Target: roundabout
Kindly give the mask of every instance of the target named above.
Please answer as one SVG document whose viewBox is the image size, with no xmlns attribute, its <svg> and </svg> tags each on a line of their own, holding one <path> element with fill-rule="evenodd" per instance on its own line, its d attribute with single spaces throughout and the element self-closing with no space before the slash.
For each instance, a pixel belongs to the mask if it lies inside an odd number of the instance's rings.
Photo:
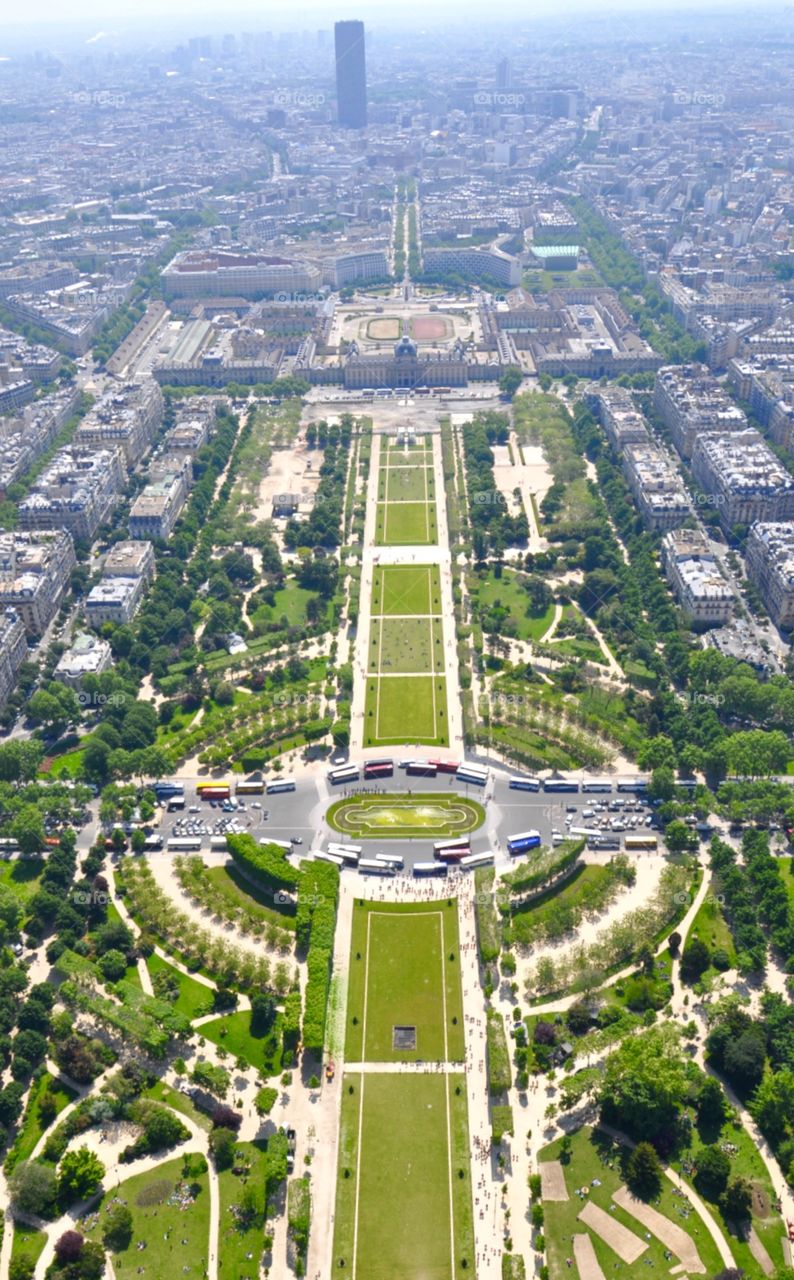
<svg viewBox="0 0 794 1280">
<path fill-rule="evenodd" d="M 485 811 L 478 802 L 454 795 L 429 793 L 414 795 L 390 795 L 360 796 L 340 800 L 331 805 L 326 815 L 327 824 L 335 831 L 363 839 L 388 837 L 392 839 L 436 836 L 453 838 L 475 831 L 485 823 Z"/>
</svg>

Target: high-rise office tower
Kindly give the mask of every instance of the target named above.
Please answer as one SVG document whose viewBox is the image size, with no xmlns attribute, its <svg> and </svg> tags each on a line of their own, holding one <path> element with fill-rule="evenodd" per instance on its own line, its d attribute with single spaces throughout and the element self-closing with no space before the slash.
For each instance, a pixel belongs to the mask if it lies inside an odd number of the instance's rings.
<svg viewBox="0 0 794 1280">
<path fill-rule="evenodd" d="M 512 84 L 512 64 L 509 58 L 505 57 L 500 60 L 496 66 L 496 79 L 497 89 L 504 90 L 511 88 Z"/>
<path fill-rule="evenodd" d="M 342 126 L 357 129 L 365 128 L 367 124 L 366 66 L 365 57 L 365 35 L 363 22 L 356 20 L 336 22 L 335 27 L 335 50 L 338 123 Z"/>
</svg>

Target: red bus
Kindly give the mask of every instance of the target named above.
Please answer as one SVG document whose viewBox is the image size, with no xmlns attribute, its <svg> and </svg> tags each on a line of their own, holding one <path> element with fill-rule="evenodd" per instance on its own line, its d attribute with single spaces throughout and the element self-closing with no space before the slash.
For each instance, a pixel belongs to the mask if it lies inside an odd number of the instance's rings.
<svg viewBox="0 0 794 1280">
<path fill-rule="evenodd" d="M 393 776 L 394 770 L 394 765 L 393 760 L 377 760 L 364 763 L 364 778 Z"/>
<path fill-rule="evenodd" d="M 205 801 L 223 799 L 229 799 L 231 794 L 230 785 L 218 785 L 216 786 L 203 786 L 199 792 L 199 798 Z"/>
<path fill-rule="evenodd" d="M 435 857 L 441 862 L 447 864 L 459 864 L 462 858 L 469 855 L 471 851 L 469 845 L 465 845 L 455 848 L 451 847 L 439 851 L 435 853 Z"/>
<path fill-rule="evenodd" d="M 429 762 L 436 767 L 437 773 L 455 774 L 459 767 L 459 762 L 439 760 Z"/>
</svg>

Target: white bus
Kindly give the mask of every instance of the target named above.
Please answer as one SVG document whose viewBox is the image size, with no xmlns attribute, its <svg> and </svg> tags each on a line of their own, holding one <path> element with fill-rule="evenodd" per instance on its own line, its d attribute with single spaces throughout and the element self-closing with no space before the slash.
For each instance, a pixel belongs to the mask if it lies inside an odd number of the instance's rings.
<svg viewBox="0 0 794 1280">
<path fill-rule="evenodd" d="M 358 766 L 352 764 L 330 770 L 327 776 L 329 782 L 333 785 L 337 785 L 358 780 L 360 772 Z"/>
<path fill-rule="evenodd" d="M 466 853 L 470 852 L 470 840 L 466 837 L 461 838 L 436 842 L 433 847 L 435 856 L 439 857 L 442 853 L 449 852 L 459 852 Z"/>
<path fill-rule="evenodd" d="M 404 867 L 404 858 L 400 855 L 395 855 L 375 854 L 375 860 L 383 863 L 397 870 L 402 870 Z"/>
<path fill-rule="evenodd" d="M 612 782 L 608 779 L 590 779 L 582 781 L 581 788 L 581 792 L 592 792 L 611 793 L 612 789 Z"/>
<path fill-rule="evenodd" d="M 362 851 L 360 847 L 329 843 L 328 848 L 328 852 L 338 857 L 341 857 L 346 866 L 357 866 Z"/>
<path fill-rule="evenodd" d="M 331 863 L 341 869 L 344 865 L 344 861 L 341 856 L 323 851 L 315 851 L 310 855 L 312 860 Z"/>
<path fill-rule="evenodd" d="M 568 833 L 569 838 L 583 838 L 587 839 L 596 838 L 603 834 L 602 830 L 599 828 L 576 827 L 570 826 Z"/>
<path fill-rule="evenodd" d="M 266 794 L 274 794 L 282 792 L 291 792 L 296 790 L 296 784 L 294 778 L 270 779 L 266 784 Z M 241 789 L 238 785 L 237 794 L 241 794 Z"/>
<path fill-rule="evenodd" d="M 474 869 L 485 866 L 489 866 L 494 864 L 494 855 L 492 851 L 487 851 L 483 852 L 470 854 L 462 858 L 459 865 L 463 869 Z"/>
<path fill-rule="evenodd" d="M 533 777 L 529 777 L 514 776 L 509 779 L 509 789 L 522 790 L 534 792 L 539 792 L 540 788 L 540 779 Z"/>
<path fill-rule="evenodd" d="M 238 781 L 235 786 L 235 793 L 238 795 L 260 795 L 264 793 L 265 789 L 265 782 L 261 780 L 249 779 Z"/>
<path fill-rule="evenodd" d="M 144 847 L 144 852 L 159 851 L 163 849 L 163 836 L 158 834 L 156 835 L 151 835 L 146 837 Z"/>
<path fill-rule="evenodd" d="M 623 792 L 643 793 L 647 788 L 649 779 L 647 775 L 635 775 L 637 776 L 619 778 L 617 782 L 617 792 Z"/>
<path fill-rule="evenodd" d="M 455 776 L 457 780 L 481 786 L 485 786 L 489 777 L 489 769 L 463 763 L 459 766 Z"/>
<path fill-rule="evenodd" d="M 439 861 L 431 862 L 418 862 L 414 864 L 413 869 L 414 875 L 419 876 L 446 876 L 448 871 L 447 863 Z"/>
<path fill-rule="evenodd" d="M 395 876 L 395 869 L 382 860 L 376 859 L 361 859 L 358 863 L 358 870 L 363 874 Z"/>
<path fill-rule="evenodd" d="M 224 851 L 228 848 L 226 836 L 224 835 L 214 835 L 210 837 L 210 849 L 213 851 Z"/>
<path fill-rule="evenodd" d="M 351 853 L 360 856 L 363 851 L 362 846 L 338 842 L 329 841 L 328 846 L 329 850 L 336 853 Z"/>
<path fill-rule="evenodd" d="M 286 852 L 292 852 L 292 843 L 288 841 L 284 841 L 265 837 L 260 837 L 258 841 L 260 846 L 274 845 Z"/>
<path fill-rule="evenodd" d="M 195 836 L 190 837 L 172 837 L 168 839 L 166 848 L 170 851 L 177 852 L 195 851 L 201 849 L 202 841 L 201 837 Z"/>
</svg>

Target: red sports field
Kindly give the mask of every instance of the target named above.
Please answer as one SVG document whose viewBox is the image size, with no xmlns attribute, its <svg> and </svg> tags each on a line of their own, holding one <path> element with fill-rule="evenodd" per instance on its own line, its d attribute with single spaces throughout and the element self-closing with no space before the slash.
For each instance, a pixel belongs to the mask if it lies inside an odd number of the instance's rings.
<svg viewBox="0 0 794 1280">
<path fill-rule="evenodd" d="M 438 341 L 447 338 L 451 332 L 451 326 L 449 320 L 441 315 L 428 315 L 410 318 L 410 334 L 415 340 L 427 342 Z"/>
</svg>

